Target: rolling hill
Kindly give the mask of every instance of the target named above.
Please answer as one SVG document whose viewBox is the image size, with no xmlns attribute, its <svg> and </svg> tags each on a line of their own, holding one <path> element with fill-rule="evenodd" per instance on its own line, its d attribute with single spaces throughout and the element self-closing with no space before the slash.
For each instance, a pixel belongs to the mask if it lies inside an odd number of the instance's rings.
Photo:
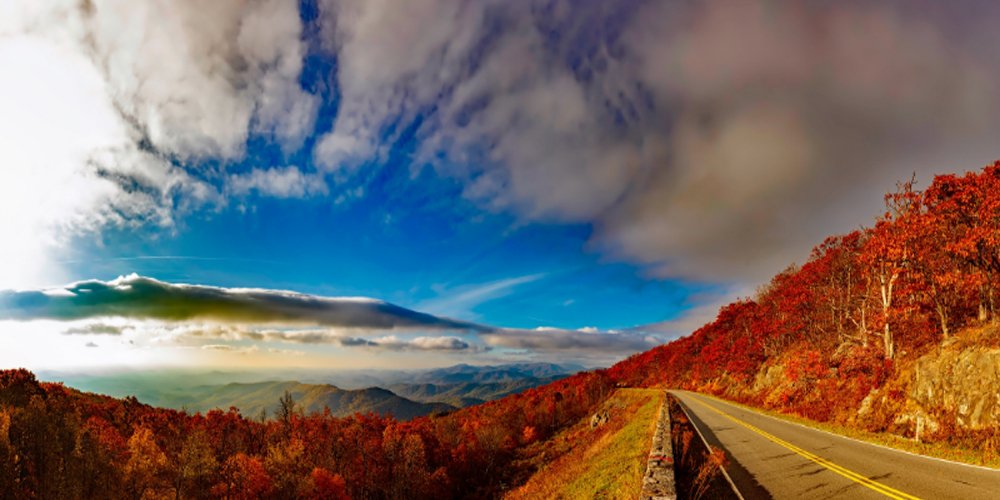
<svg viewBox="0 0 1000 500">
<path fill-rule="evenodd" d="M 387 387 L 393 392 L 406 398 L 425 403 L 439 402 L 444 403 L 457 407 L 465 407 L 497 399 L 558 380 L 561 376 L 542 378 L 528 378 L 503 382 L 473 382 L 451 383 L 396 384 Z"/>
<path fill-rule="evenodd" d="M 349 390 L 326 384 L 304 384 L 297 382 L 270 381 L 254 383 L 234 383 L 218 386 L 198 386 L 182 392 L 161 393 L 151 404 L 176 409 L 185 409 L 191 412 L 204 412 L 214 409 L 225 409 L 236 406 L 244 416 L 257 417 L 263 412 L 269 417 L 274 415 L 279 399 L 286 391 L 291 394 L 299 408 L 306 413 L 322 412 L 327 407 L 333 416 L 347 416 L 352 414 L 373 412 L 383 416 L 391 416 L 401 420 L 408 420 L 420 416 L 451 411 L 456 406 L 435 402 L 418 402 L 399 396 L 388 390 L 380 388 Z"/>
</svg>

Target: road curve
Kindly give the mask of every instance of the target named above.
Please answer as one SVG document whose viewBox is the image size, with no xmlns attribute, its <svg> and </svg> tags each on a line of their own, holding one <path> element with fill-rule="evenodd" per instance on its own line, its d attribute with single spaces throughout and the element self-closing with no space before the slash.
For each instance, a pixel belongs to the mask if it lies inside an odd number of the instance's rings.
<svg viewBox="0 0 1000 500">
<path fill-rule="evenodd" d="M 744 498 L 824 498 L 879 499 L 883 498 L 910 499 L 1000 499 L 1000 471 L 925 457 L 853 440 L 785 421 L 701 395 L 684 391 L 671 391 L 682 403 L 710 444 L 725 449 L 730 463 L 726 468 Z"/>
</svg>

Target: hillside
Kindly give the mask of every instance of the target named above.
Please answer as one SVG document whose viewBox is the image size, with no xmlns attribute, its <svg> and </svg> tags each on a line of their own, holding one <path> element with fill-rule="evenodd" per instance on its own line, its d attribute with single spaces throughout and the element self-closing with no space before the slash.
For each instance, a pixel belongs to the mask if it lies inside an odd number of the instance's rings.
<svg viewBox="0 0 1000 500">
<path fill-rule="evenodd" d="M 581 366 L 570 364 L 564 365 L 552 363 L 511 363 L 513 364 L 478 366 L 460 364 L 449 367 L 429 370 L 417 373 L 406 381 L 417 383 L 455 384 L 464 383 L 508 383 L 522 380 L 545 379 L 551 380 L 567 376 L 585 369 Z"/>
<path fill-rule="evenodd" d="M 543 462 L 535 465 L 539 468 L 523 485 L 509 492 L 505 497 L 511 499 L 554 498 L 635 498 L 639 496 L 658 413 L 664 399 L 664 391 L 647 389 L 619 389 L 595 410 L 598 415 L 607 415 L 607 420 L 595 427 L 591 418 L 585 418 L 546 441 L 536 443 L 526 452 L 530 456 L 544 458 Z"/>
<path fill-rule="evenodd" d="M 722 307 L 716 319 L 686 337 L 629 358 L 610 369 L 612 378 L 634 386 L 677 387 L 712 393 L 753 405 L 873 432 L 888 432 L 920 441 L 944 442 L 971 451 L 978 463 L 992 462 L 1000 451 L 1000 407 L 995 398 L 1000 382 L 1000 315 L 1000 161 L 975 173 L 939 176 L 922 192 L 909 182 L 886 196 L 886 209 L 873 226 L 825 240 L 802 266 L 791 266 L 752 296 Z"/>
<path fill-rule="evenodd" d="M 133 398 L 120 399 L 80 392 L 59 384 L 41 383 L 27 370 L 0 370 L 0 490 L 18 497 L 151 497 L 224 496 L 247 498 L 492 498 L 531 473 L 531 464 L 544 461 L 534 443 L 546 440 L 586 416 L 612 392 L 613 383 L 602 371 L 582 373 L 498 400 L 440 415 L 421 417 L 405 422 L 376 415 L 357 415 L 341 418 L 321 413 L 304 415 L 294 411 L 263 422 L 241 416 L 238 411 L 213 410 L 198 415 L 145 405 Z"/>
<path fill-rule="evenodd" d="M 325 387 L 328 392 L 332 386 L 344 390 L 358 390 L 374 388 L 388 389 L 398 396 L 421 403 L 442 403 L 456 407 L 464 407 L 493 400 L 566 377 L 583 369 L 579 366 L 548 363 L 513 363 L 501 365 L 474 365 L 462 364 L 441 368 L 416 370 L 296 370 L 211 372 L 184 370 L 151 370 L 136 372 L 83 373 L 46 371 L 37 373 L 40 380 L 60 382 L 77 389 L 117 397 L 135 396 L 139 401 L 156 406 L 197 411 L 238 406 L 245 415 L 256 416 L 264 406 L 276 404 L 280 391 L 275 395 L 265 391 L 257 397 L 239 393 L 260 391 L 259 382 L 292 382 Z M 349 410 L 382 412 L 372 407 L 341 403 L 326 401 L 335 415 L 346 415 L 340 409 L 341 404 Z M 425 409 L 415 408 L 414 415 L 446 410 L 440 406 L 431 406 Z M 387 395 L 371 393 L 367 398 L 374 401 L 385 400 Z M 324 404 L 308 405 L 307 410 L 322 410 Z M 309 392 L 304 388 L 297 388 L 297 397 Z M 360 393 L 349 399 L 362 400 Z M 223 393 L 234 398 L 229 400 L 221 396 Z M 223 389 L 228 384 L 242 384 Z"/>
<path fill-rule="evenodd" d="M 299 408 L 306 413 L 321 412 L 328 408 L 332 415 L 340 417 L 370 412 L 403 420 L 408 420 L 420 416 L 454 410 L 456 406 L 433 402 L 418 402 L 399 396 L 388 390 L 379 388 L 348 390 L 325 384 L 304 384 L 296 382 L 261 382 L 257 383 L 232 383 L 220 386 L 198 386 L 182 392 L 156 394 L 150 404 L 176 409 L 185 409 L 190 412 L 206 412 L 210 410 L 237 407 L 244 416 L 255 417 L 263 412 L 269 417 L 276 413 L 279 399 L 286 391 L 291 394 Z"/>
<path fill-rule="evenodd" d="M 550 383 L 564 377 L 555 377 L 537 378 L 533 377 L 501 382 L 474 382 L 452 383 L 396 384 L 388 387 L 392 392 L 409 399 L 426 403 L 441 402 L 457 407 L 465 407 L 501 398 L 521 391 Z"/>
</svg>

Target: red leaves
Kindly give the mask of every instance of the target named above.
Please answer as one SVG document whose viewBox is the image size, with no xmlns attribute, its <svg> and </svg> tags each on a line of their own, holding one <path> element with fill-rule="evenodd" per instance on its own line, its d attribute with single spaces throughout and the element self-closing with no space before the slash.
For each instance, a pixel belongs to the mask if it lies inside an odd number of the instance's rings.
<svg viewBox="0 0 1000 500">
<path fill-rule="evenodd" d="M 912 180 L 886 196 L 886 210 L 873 227 L 823 241 L 800 268 L 794 266 L 781 273 L 753 297 L 723 307 L 715 320 L 670 344 L 633 356 L 608 370 L 619 384 L 721 390 L 757 401 L 771 401 L 816 418 L 829 418 L 840 408 L 849 414 L 871 389 L 882 386 L 894 370 L 896 356 L 919 356 L 962 326 L 995 317 L 1000 279 L 1000 160 L 977 173 L 938 176 L 924 193 L 915 189 Z M 772 366 L 789 379 L 777 381 L 765 371 Z"/>
<path fill-rule="evenodd" d="M 42 395 L 43 391 L 34 374 L 27 370 L 23 369 L 7 370 L 0 371 L 0 404 L 4 405 L 8 405 L 25 406 L 32 396 Z"/>
<path fill-rule="evenodd" d="M 346 483 L 340 475 L 332 473 L 322 468 L 314 468 L 310 475 L 312 484 L 308 496 L 314 498 L 319 498 L 333 500 L 349 500 L 350 496 L 347 493 Z"/>
<path fill-rule="evenodd" d="M 270 493 L 272 488 L 271 479 L 259 458 L 249 456 L 243 453 L 237 453 L 227 459 L 222 469 L 222 481 L 212 488 L 212 494 L 216 496 L 224 496 L 228 498 L 247 499 L 255 499 L 263 497 Z"/>
<path fill-rule="evenodd" d="M 585 416 L 611 392 L 612 380 L 603 372 L 585 373 L 497 401 L 444 415 L 404 422 L 371 414 L 338 419 L 327 414 L 293 415 L 286 422 L 248 420 L 234 410 L 195 415 L 149 407 L 138 402 L 88 395 L 54 384 L 37 384 L 29 371 L 0 371 L 0 377 L 9 402 L 0 403 L 0 413 L 12 439 L 12 451 L 24 465 L 12 471 L 14 481 L 34 491 L 57 493 L 70 477 L 88 478 L 77 496 L 96 491 L 117 491 L 122 495 L 185 496 L 210 490 L 212 494 L 236 498 L 291 497 L 347 498 L 351 497 L 408 498 L 450 497 L 460 493 L 484 497 L 496 497 L 502 487 L 523 472 L 513 464 L 520 448 L 547 437 Z M 65 463 L 55 464 L 55 456 L 65 457 Z M 52 484 L 52 492 L 38 487 Z"/>
</svg>

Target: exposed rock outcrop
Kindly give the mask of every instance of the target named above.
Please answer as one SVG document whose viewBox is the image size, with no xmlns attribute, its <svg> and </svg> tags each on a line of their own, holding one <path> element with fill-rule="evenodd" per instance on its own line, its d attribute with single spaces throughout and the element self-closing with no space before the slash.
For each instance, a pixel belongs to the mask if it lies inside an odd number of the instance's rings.
<svg viewBox="0 0 1000 500">
<path fill-rule="evenodd" d="M 909 397 L 923 412 L 954 415 L 956 426 L 974 430 L 997 427 L 1000 423 L 1000 349 L 992 349 L 973 347 L 958 350 L 946 347 L 924 356 L 916 361 Z"/>
<path fill-rule="evenodd" d="M 596 428 L 602 426 L 610 420 L 610 416 L 608 411 L 602 411 L 604 412 L 595 413 L 592 417 L 590 423 L 590 428 Z"/>
</svg>

